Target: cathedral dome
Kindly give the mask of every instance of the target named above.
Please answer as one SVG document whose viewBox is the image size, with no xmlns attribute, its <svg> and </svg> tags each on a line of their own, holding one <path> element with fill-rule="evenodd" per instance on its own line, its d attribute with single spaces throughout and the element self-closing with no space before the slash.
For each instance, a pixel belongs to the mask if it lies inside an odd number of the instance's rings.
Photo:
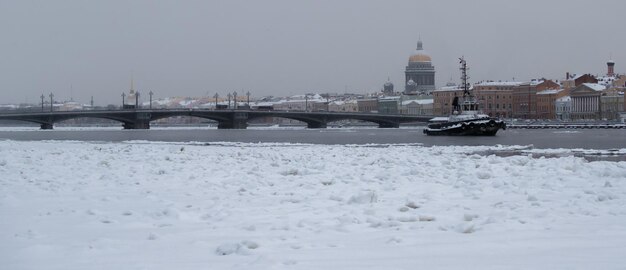
<svg viewBox="0 0 626 270">
<path fill-rule="evenodd" d="M 431 57 L 423 53 L 416 53 L 418 54 L 411 55 L 409 59 L 409 62 L 432 62 Z"/>
<path fill-rule="evenodd" d="M 409 60 L 410 64 L 412 62 L 432 62 L 432 61 L 431 57 L 427 54 L 425 52 L 423 49 L 423 44 L 421 40 L 419 40 L 417 44 L 417 52 L 414 54 L 410 56 Z"/>
</svg>

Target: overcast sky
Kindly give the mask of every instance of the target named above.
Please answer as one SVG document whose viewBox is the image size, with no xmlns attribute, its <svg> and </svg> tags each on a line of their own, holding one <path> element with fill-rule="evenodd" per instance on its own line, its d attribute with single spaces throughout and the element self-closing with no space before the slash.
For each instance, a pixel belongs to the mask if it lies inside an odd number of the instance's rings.
<svg viewBox="0 0 626 270">
<path fill-rule="evenodd" d="M 300 94 L 306 92 L 352 92 L 361 93 L 378 91 L 389 76 L 398 90 L 403 90 L 404 70 L 420 36 L 435 65 L 437 87 L 450 81 L 459 82 L 458 57 L 464 55 L 470 66 L 471 81 L 488 80 L 527 80 L 538 77 L 563 79 L 565 72 L 603 74 L 610 56 L 616 61 L 616 72 L 624 73 L 626 66 L 626 0 L 579 1 L 511 0 L 434 0 L 360 1 L 356 0 L 274 1 L 147 1 L 48 1 L 0 0 L 0 103 L 38 102 L 40 94 L 53 92 L 58 99 L 72 99 L 87 103 L 92 95 L 96 104 L 121 103 L 121 92 L 129 90 L 131 73 L 137 90 L 143 93 L 153 90 L 156 98 L 168 96 L 198 96 L 250 91 L 252 96 Z"/>
</svg>

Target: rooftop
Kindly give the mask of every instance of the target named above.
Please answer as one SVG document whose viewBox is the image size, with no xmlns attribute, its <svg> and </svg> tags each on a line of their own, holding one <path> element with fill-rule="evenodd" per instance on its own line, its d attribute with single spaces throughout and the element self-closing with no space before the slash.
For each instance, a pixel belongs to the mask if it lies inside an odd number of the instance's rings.
<svg viewBox="0 0 626 270">
<path fill-rule="evenodd" d="M 596 91 L 602 91 L 606 89 L 606 86 L 602 85 L 603 84 L 589 83 L 583 83 L 583 85 Z"/>
</svg>

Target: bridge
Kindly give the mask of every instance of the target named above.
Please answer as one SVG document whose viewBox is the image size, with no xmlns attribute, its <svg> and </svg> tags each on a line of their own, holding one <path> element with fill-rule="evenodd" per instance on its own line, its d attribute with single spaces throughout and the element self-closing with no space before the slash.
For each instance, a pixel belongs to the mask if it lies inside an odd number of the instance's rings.
<svg viewBox="0 0 626 270">
<path fill-rule="evenodd" d="M 378 124 L 379 128 L 398 128 L 402 123 L 419 122 L 426 122 L 434 116 L 425 116 L 389 114 L 349 112 L 325 112 L 254 110 L 227 109 L 129 109 L 127 110 L 99 110 L 77 111 L 37 112 L 6 113 L 0 114 L 0 120 L 14 120 L 30 122 L 40 124 L 41 129 L 52 129 L 55 123 L 71 119 L 82 118 L 96 118 L 107 119 L 121 122 L 124 129 L 149 129 L 151 121 L 172 117 L 181 116 L 197 117 L 217 121 L 219 129 L 246 129 L 249 121 L 257 118 L 276 117 L 298 120 L 306 123 L 308 128 L 326 128 L 328 123 L 337 121 L 350 119 L 366 121 Z"/>
</svg>

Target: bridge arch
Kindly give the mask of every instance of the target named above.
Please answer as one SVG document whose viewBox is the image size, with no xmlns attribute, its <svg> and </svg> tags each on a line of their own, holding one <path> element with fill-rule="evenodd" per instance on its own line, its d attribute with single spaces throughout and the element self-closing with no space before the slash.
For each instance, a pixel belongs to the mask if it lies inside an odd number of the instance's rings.
<svg viewBox="0 0 626 270">
<path fill-rule="evenodd" d="M 185 114 L 181 114 L 177 115 L 166 115 L 155 117 L 150 117 L 150 125 L 154 125 L 164 121 L 167 119 L 167 124 L 203 124 L 208 122 L 215 123 L 219 123 L 220 119 L 221 121 L 225 120 L 217 117 L 205 117 L 193 115 Z"/>
<path fill-rule="evenodd" d="M 307 126 L 307 128 L 325 128 L 327 125 L 327 121 L 321 119 L 309 117 L 278 114 L 266 114 L 260 115 L 256 114 L 252 114 L 248 116 L 248 121 L 261 118 L 267 118 L 269 117 L 274 118 L 278 118 L 294 120 L 305 123 Z"/>
<path fill-rule="evenodd" d="M 307 123 L 307 128 L 323 128 L 327 127 L 328 123 L 344 120 L 357 120 L 370 122 L 376 124 L 382 128 L 398 128 L 400 124 L 399 120 L 381 118 L 380 115 L 367 115 L 351 114 L 345 115 L 341 114 L 313 113 L 296 112 L 274 111 L 275 112 L 250 113 L 249 119 L 255 119 L 261 117 L 277 117 L 296 120 Z"/>
</svg>

